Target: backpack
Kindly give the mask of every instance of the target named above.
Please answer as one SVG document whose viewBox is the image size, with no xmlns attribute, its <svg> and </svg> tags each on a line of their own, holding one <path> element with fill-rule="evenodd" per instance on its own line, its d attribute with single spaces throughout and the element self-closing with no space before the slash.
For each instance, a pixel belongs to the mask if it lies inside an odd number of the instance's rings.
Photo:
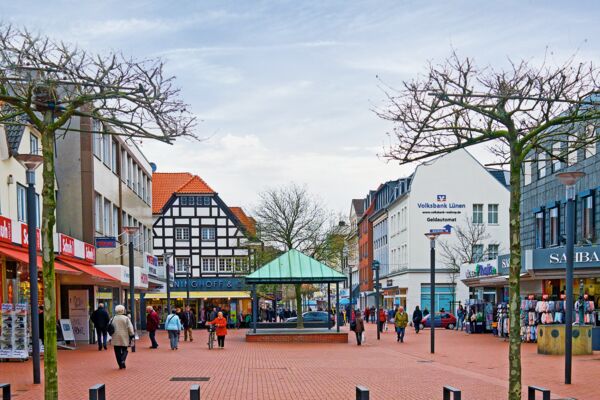
<svg viewBox="0 0 600 400">
<path fill-rule="evenodd" d="M 115 328 L 113 324 L 112 325 L 113 319 L 115 317 L 111 318 L 109 322 L 107 327 L 107 331 L 109 335 L 113 336 L 115 332 Z"/>
</svg>

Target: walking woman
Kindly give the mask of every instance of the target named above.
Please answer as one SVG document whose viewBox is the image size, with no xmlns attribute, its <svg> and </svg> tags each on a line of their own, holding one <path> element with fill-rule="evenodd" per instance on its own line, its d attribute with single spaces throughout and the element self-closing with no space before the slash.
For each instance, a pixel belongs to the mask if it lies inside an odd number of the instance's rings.
<svg viewBox="0 0 600 400">
<path fill-rule="evenodd" d="M 183 326 L 179 317 L 176 309 L 172 310 L 172 314 L 167 317 L 165 321 L 165 329 L 167 330 L 169 337 L 171 350 L 177 350 L 178 346 L 180 333 L 183 328 Z"/>
<path fill-rule="evenodd" d="M 111 335 L 113 339 L 111 339 L 114 349 L 116 360 L 120 369 L 125 369 L 126 367 L 125 363 L 128 353 L 127 349 L 134 334 L 133 326 L 130 319 L 125 314 L 125 307 L 122 305 L 118 305 L 114 308 L 116 314 L 109 323 L 114 330 Z"/>
<path fill-rule="evenodd" d="M 395 325 L 397 336 L 397 341 L 403 343 L 405 333 L 405 329 L 408 323 L 408 314 L 404 310 L 404 309 L 401 305 L 394 316 L 395 320 Z"/>
<path fill-rule="evenodd" d="M 227 334 L 227 319 L 224 317 L 222 312 L 218 312 L 217 317 L 212 321 L 207 323 L 216 326 L 216 334 L 219 348 L 224 348 L 225 337 Z"/>
<path fill-rule="evenodd" d="M 364 326 L 364 321 L 361 315 L 360 310 L 356 310 L 355 317 L 355 326 L 354 330 L 356 337 L 357 345 L 361 347 L 362 341 L 362 335 L 365 329 Z"/>
<path fill-rule="evenodd" d="M 415 330 L 416 333 L 418 334 L 420 330 L 420 326 L 423 318 L 423 315 L 418 305 L 417 304 L 414 311 L 412 316 L 412 320 Z"/>
</svg>

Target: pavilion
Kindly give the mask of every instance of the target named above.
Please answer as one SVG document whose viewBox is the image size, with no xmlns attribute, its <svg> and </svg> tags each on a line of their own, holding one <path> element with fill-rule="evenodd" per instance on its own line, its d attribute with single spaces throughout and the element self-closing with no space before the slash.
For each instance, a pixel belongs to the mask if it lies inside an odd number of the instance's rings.
<svg viewBox="0 0 600 400">
<path fill-rule="evenodd" d="M 336 323 L 337 331 L 332 333 L 330 329 L 267 329 L 257 333 L 257 322 L 258 300 L 256 285 L 261 284 L 303 284 L 307 283 L 318 284 L 328 283 L 328 302 L 330 310 L 330 283 L 336 283 L 336 313 L 340 310 L 339 283 L 346 280 L 346 276 L 326 265 L 294 249 L 292 249 L 266 264 L 245 278 L 246 285 L 251 285 L 253 305 L 252 310 L 252 329 L 247 334 L 247 341 L 289 341 L 308 342 L 312 341 L 327 342 L 347 342 L 347 332 L 340 332 L 339 323 Z M 325 339 L 323 335 L 329 335 L 330 340 Z"/>
</svg>

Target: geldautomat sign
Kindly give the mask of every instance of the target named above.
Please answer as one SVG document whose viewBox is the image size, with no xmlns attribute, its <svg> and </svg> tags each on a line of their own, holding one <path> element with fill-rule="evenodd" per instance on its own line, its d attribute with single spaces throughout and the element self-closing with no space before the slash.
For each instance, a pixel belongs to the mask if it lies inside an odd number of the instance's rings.
<svg viewBox="0 0 600 400">
<path fill-rule="evenodd" d="M 564 269 L 566 266 L 566 255 L 564 247 L 556 247 L 558 248 L 540 249 L 533 250 L 533 269 Z M 574 267 L 579 269 L 582 268 L 600 268 L 600 246 L 583 246 L 579 247 L 575 247 L 574 262 Z"/>
<path fill-rule="evenodd" d="M 190 290 L 213 291 L 234 291 L 245 290 L 247 289 L 243 278 L 189 278 Z M 173 285 L 173 289 L 187 289 L 187 279 L 183 278 L 175 278 Z"/>
</svg>

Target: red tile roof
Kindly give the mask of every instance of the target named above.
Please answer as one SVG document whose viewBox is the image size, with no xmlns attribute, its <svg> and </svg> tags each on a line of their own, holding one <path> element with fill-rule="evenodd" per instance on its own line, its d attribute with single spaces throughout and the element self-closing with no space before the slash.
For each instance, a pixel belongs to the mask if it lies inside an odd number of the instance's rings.
<svg viewBox="0 0 600 400">
<path fill-rule="evenodd" d="M 162 173 L 154 172 L 152 178 L 152 210 L 153 214 L 160 213 L 165 205 L 174 193 L 203 194 L 215 194 L 214 190 L 208 186 L 204 180 L 197 176 L 187 172 L 181 173 Z"/>
<path fill-rule="evenodd" d="M 250 235 L 255 236 L 256 234 L 256 222 L 254 218 L 250 217 L 245 213 L 241 207 L 229 207 L 232 212 L 244 227 Z"/>
</svg>

